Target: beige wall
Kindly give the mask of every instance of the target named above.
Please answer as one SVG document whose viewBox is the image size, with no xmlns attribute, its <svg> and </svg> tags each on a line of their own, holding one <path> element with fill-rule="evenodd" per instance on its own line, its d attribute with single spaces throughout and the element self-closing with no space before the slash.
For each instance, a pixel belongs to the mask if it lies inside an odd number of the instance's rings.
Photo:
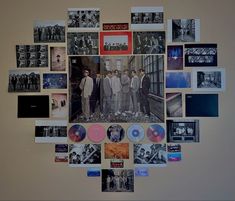
<svg viewBox="0 0 235 201">
<path fill-rule="evenodd" d="M 235 27 L 235 0 L 229 0 L 120 0 L 0 0 L 0 98 L 0 200 L 154 200 L 183 199 L 204 200 L 209 199 L 216 200 L 235 199 L 234 187 L 235 183 L 235 164 L 233 147 L 235 140 L 234 102 L 235 98 L 235 81 L 234 77 L 235 73 L 234 51 L 235 47 L 234 37 Z M 182 145 L 183 153 L 183 162 L 170 164 L 165 168 L 150 169 L 150 177 L 144 178 L 135 178 L 135 193 L 101 193 L 100 178 L 86 178 L 86 169 L 70 168 L 65 164 L 54 164 L 54 146 L 50 144 L 34 144 L 34 119 L 17 119 L 17 94 L 7 93 L 8 77 L 8 69 L 16 69 L 15 44 L 33 44 L 33 20 L 38 19 L 42 20 L 53 19 L 66 19 L 67 8 L 82 8 L 97 7 L 101 8 L 101 22 L 130 22 L 130 6 L 164 6 L 165 19 L 176 18 L 199 18 L 201 22 L 201 42 L 207 42 L 218 43 L 218 65 L 226 68 L 227 80 L 227 87 L 226 92 L 222 93 L 219 100 L 220 106 L 220 118 L 201 118 L 200 125 L 201 142 L 197 144 L 186 144 Z M 128 162 L 126 167 L 133 167 Z"/>
</svg>

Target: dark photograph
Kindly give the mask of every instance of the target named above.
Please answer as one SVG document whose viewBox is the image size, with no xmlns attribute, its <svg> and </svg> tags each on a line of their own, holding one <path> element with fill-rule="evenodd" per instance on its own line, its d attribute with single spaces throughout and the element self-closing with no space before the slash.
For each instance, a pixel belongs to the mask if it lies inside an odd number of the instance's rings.
<svg viewBox="0 0 235 201">
<path fill-rule="evenodd" d="M 166 103 L 167 117 L 183 117 L 182 100 L 182 93 L 166 93 Z"/>
<path fill-rule="evenodd" d="M 43 89 L 67 89 L 67 74 L 65 73 L 44 73 L 43 76 Z"/>
<path fill-rule="evenodd" d="M 170 46 L 168 44 L 167 49 L 167 70 L 183 70 L 183 47 L 182 45 L 178 45 Z"/>
</svg>

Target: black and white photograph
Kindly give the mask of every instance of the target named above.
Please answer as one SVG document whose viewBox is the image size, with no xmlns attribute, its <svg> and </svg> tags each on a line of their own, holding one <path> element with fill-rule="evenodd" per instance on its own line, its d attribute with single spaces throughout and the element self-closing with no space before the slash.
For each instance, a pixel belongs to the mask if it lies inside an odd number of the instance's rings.
<svg viewBox="0 0 235 201">
<path fill-rule="evenodd" d="M 50 47 L 50 70 L 53 71 L 65 71 L 66 69 L 66 52 L 65 47 Z"/>
<path fill-rule="evenodd" d="M 167 117 L 183 117 L 182 99 L 182 93 L 178 92 L 174 92 L 176 93 L 166 93 L 166 109 L 167 111 L 166 110 Z"/>
<path fill-rule="evenodd" d="M 184 48 L 185 52 L 184 50 L 185 56 L 184 54 L 185 60 L 185 67 L 207 67 L 205 66 L 213 67 L 217 66 L 217 44 L 185 44 Z"/>
<path fill-rule="evenodd" d="M 67 121 L 65 120 L 36 120 L 35 123 L 35 142 L 38 143 L 66 143 L 67 141 Z"/>
<path fill-rule="evenodd" d="M 133 145 L 134 155 L 134 162 L 135 166 L 146 167 L 164 167 L 166 166 L 167 158 L 166 148 L 166 144 L 135 144 Z"/>
<path fill-rule="evenodd" d="M 32 68 L 36 67 L 39 68 L 44 67 L 48 67 L 48 45 L 16 45 L 16 60 L 17 68 Z"/>
<path fill-rule="evenodd" d="M 51 117 L 54 118 L 67 118 L 68 116 L 68 107 L 67 94 L 65 93 L 52 93 L 51 96 Z"/>
<path fill-rule="evenodd" d="M 65 21 L 59 20 L 50 20 L 42 21 L 36 20 L 34 23 L 34 42 L 37 43 L 64 43 L 65 41 Z"/>
<path fill-rule="evenodd" d="M 68 30 L 80 30 L 85 29 L 94 30 L 98 30 L 100 26 L 100 12 L 99 8 L 82 8 L 84 9 L 78 8 L 69 8 L 68 11 Z"/>
<path fill-rule="evenodd" d="M 152 32 L 148 31 L 150 32 L 133 32 L 133 54 L 164 54 L 165 52 L 165 31 L 156 31 Z"/>
<path fill-rule="evenodd" d="M 71 123 L 84 122 L 141 122 L 164 122 L 164 57 L 161 55 L 147 55 L 145 56 L 117 56 L 95 57 L 70 57 L 69 65 L 70 71 L 70 110 L 69 119 Z"/>
<path fill-rule="evenodd" d="M 200 40 L 200 20 L 198 19 L 170 19 L 167 21 L 168 31 L 168 42 L 199 42 Z"/>
<path fill-rule="evenodd" d="M 68 55 L 98 55 L 99 53 L 99 45 L 98 32 L 71 32 L 67 33 L 67 49 Z"/>
<path fill-rule="evenodd" d="M 178 120 L 167 120 L 166 124 L 167 126 L 167 142 L 174 143 L 188 143 L 199 142 L 199 120 L 189 119 L 182 119 Z"/>
<path fill-rule="evenodd" d="M 137 30 L 150 29 L 150 30 L 154 29 L 159 30 L 164 29 L 164 16 L 163 7 L 132 7 L 131 10 L 131 29 L 133 30 Z"/>
<path fill-rule="evenodd" d="M 97 167 L 101 165 L 101 145 L 99 144 L 70 144 L 69 147 L 69 167 Z"/>
<path fill-rule="evenodd" d="M 193 69 L 192 74 L 192 87 L 193 91 L 206 91 L 210 92 L 210 91 L 214 92 L 217 91 L 217 92 L 226 90 L 225 89 L 225 70 L 224 68 L 216 67 L 211 67 L 205 68 L 207 67 L 203 67 L 201 68 L 197 68 Z"/>
<path fill-rule="evenodd" d="M 8 87 L 8 92 L 40 92 L 40 75 L 39 71 L 20 70 L 9 70 Z"/>
<path fill-rule="evenodd" d="M 102 192 L 134 192 L 134 170 L 130 169 L 102 169 Z"/>
<path fill-rule="evenodd" d="M 43 89 L 67 89 L 67 73 L 44 73 L 43 76 Z"/>
</svg>

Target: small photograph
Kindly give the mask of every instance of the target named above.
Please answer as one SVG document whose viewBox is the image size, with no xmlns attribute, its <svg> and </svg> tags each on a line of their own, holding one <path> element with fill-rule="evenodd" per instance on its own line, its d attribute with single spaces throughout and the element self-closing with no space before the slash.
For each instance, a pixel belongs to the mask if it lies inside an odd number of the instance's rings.
<svg viewBox="0 0 235 201">
<path fill-rule="evenodd" d="M 135 177 L 148 177 L 149 175 L 149 171 L 148 167 L 135 167 Z"/>
<path fill-rule="evenodd" d="M 168 45 L 167 48 L 167 70 L 183 70 L 183 46 L 181 45 Z"/>
<path fill-rule="evenodd" d="M 166 148 L 166 144 L 134 144 L 134 163 L 136 167 L 165 167 L 166 165 L 167 159 Z"/>
<path fill-rule="evenodd" d="M 84 9 L 78 8 L 69 8 L 68 11 L 68 28 L 69 32 L 71 29 L 72 31 L 85 29 L 94 30 L 98 30 L 100 26 L 100 9 L 98 8 L 82 8 Z"/>
<path fill-rule="evenodd" d="M 180 119 L 182 120 L 167 120 L 166 125 L 167 123 L 167 142 L 174 143 L 188 143 L 199 142 L 199 120 L 194 120 L 192 119 L 188 120 L 184 120 Z"/>
<path fill-rule="evenodd" d="M 70 144 L 69 147 L 69 166 L 72 167 L 96 167 L 101 165 L 101 145 L 99 144 Z"/>
<path fill-rule="evenodd" d="M 166 88 L 191 88 L 191 73 L 189 72 L 166 72 Z"/>
<path fill-rule="evenodd" d="M 68 144 L 55 144 L 55 162 L 68 162 Z"/>
<path fill-rule="evenodd" d="M 199 42 L 200 40 L 200 20 L 198 19 L 169 19 L 167 23 L 168 23 L 168 41 L 171 42 Z"/>
<path fill-rule="evenodd" d="M 103 55 L 114 55 L 131 54 L 132 50 L 132 32 L 125 31 L 119 32 L 100 32 L 100 54 Z"/>
<path fill-rule="evenodd" d="M 213 66 L 217 66 L 217 44 L 185 44 L 184 48 L 185 58 L 185 67 L 196 67 Z"/>
<path fill-rule="evenodd" d="M 204 67 L 202 68 L 197 68 L 193 69 L 192 74 L 192 87 L 193 91 L 211 91 L 215 92 L 224 91 L 225 89 L 225 70 L 224 68 L 212 67 L 207 67 L 209 68 Z"/>
<path fill-rule="evenodd" d="M 117 124 L 115 124 L 111 125 L 107 130 L 107 134 L 108 138 L 111 142 L 117 142 L 115 143 L 122 141 L 125 135 L 125 131 L 121 126 Z"/>
<path fill-rule="evenodd" d="M 134 170 L 130 169 L 103 169 L 102 172 L 102 192 L 134 192 Z"/>
<path fill-rule="evenodd" d="M 168 144 L 167 147 L 168 155 L 167 153 L 168 162 L 177 162 L 182 160 L 181 145 L 179 144 Z"/>
<path fill-rule="evenodd" d="M 86 135 L 86 129 L 81 125 L 76 124 L 76 125 L 71 126 L 68 132 L 68 137 L 69 135 L 70 140 L 77 143 L 83 141 L 85 139 Z"/>
<path fill-rule="evenodd" d="M 48 45 L 16 45 L 16 58 L 17 68 L 32 68 L 36 67 L 39 68 L 44 67 L 48 67 Z"/>
<path fill-rule="evenodd" d="M 67 94 L 65 93 L 52 93 L 51 96 L 51 117 L 54 118 L 66 118 L 68 115 L 68 111 Z"/>
<path fill-rule="evenodd" d="M 166 109 L 167 117 L 183 117 L 182 100 L 182 93 L 178 92 L 176 93 L 166 93 Z"/>
<path fill-rule="evenodd" d="M 66 143 L 67 141 L 67 121 L 63 120 L 36 120 L 35 123 L 35 142 L 38 143 Z"/>
<path fill-rule="evenodd" d="M 167 147 L 167 152 L 170 153 L 181 152 L 181 145 L 179 144 L 168 144 Z"/>
<path fill-rule="evenodd" d="M 67 89 L 67 74 L 65 73 L 44 73 L 43 76 L 43 89 Z"/>
<path fill-rule="evenodd" d="M 8 92 L 40 92 L 40 73 L 39 71 L 17 70 L 9 70 L 8 90 Z"/>
<path fill-rule="evenodd" d="M 105 143 L 104 146 L 105 159 L 129 159 L 129 143 Z"/>
<path fill-rule="evenodd" d="M 157 124 L 152 124 L 154 125 L 149 126 L 147 130 L 147 135 L 148 139 L 152 142 L 156 142 L 158 143 L 162 141 L 165 137 L 165 130 L 161 125 Z"/>
<path fill-rule="evenodd" d="M 133 32 L 133 54 L 164 54 L 165 52 L 165 31 L 156 31 L 152 32 Z"/>
<path fill-rule="evenodd" d="M 55 153 L 68 153 L 68 144 L 55 144 Z"/>
<path fill-rule="evenodd" d="M 182 153 L 169 153 L 167 154 L 168 162 L 178 162 L 182 160 Z"/>
<path fill-rule="evenodd" d="M 139 124 L 134 124 L 130 126 L 127 131 L 127 135 L 130 141 L 134 142 L 138 142 L 144 139 L 145 133 L 144 128 Z"/>
<path fill-rule="evenodd" d="M 164 29 L 164 16 L 163 7 L 132 7 L 131 10 L 131 29 L 134 30 L 159 29 Z"/>
<path fill-rule="evenodd" d="M 103 23 L 103 31 L 112 31 L 117 30 L 115 31 L 125 30 L 129 30 L 129 24 L 127 23 Z"/>
<path fill-rule="evenodd" d="M 50 47 L 50 57 L 51 61 L 50 70 L 53 71 L 65 71 L 66 69 L 66 52 L 65 47 Z"/>
<path fill-rule="evenodd" d="M 87 171 L 87 177 L 100 177 L 101 173 L 101 169 L 100 168 L 92 167 L 90 168 L 88 168 Z"/>
<path fill-rule="evenodd" d="M 105 139 L 106 135 L 106 131 L 104 127 L 105 126 L 103 126 L 99 124 L 93 124 L 89 127 L 88 128 L 88 136 L 89 140 L 90 140 L 95 143 L 99 143 Z"/>
<path fill-rule="evenodd" d="M 57 20 L 52 20 L 42 21 L 36 20 L 34 23 L 34 43 L 61 43 L 65 42 L 65 21 Z"/>
<path fill-rule="evenodd" d="M 110 162 L 110 168 L 124 168 L 124 160 L 118 159 L 112 159 Z"/>
<path fill-rule="evenodd" d="M 188 117 L 218 117 L 219 115 L 219 98 L 218 94 L 185 94 L 185 116 Z"/>
<path fill-rule="evenodd" d="M 67 33 L 67 51 L 68 55 L 98 55 L 99 53 L 99 51 L 98 46 L 99 48 L 98 32 L 71 32 Z"/>
</svg>

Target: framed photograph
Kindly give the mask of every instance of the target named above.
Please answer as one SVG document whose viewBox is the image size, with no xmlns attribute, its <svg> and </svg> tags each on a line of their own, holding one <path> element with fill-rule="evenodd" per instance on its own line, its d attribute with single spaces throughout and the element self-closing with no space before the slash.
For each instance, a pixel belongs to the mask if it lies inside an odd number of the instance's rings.
<svg viewBox="0 0 235 201">
<path fill-rule="evenodd" d="M 54 118 L 64 118 L 68 117 L 68 107 L 67 94 L 65 93 L 52 93 L 51 96 L 51 117 Z"/>
<path fill-rule="evenodd" d="M 99 48 L 98 32 L 71 32 L 67 33 L 67 49 L 68 55 L 98 55 L 99 53 Z"/>
<path fill-rule="evenodd" d="M 100 54 L 103 55 L 116 55 L 131 54 L 132 52 L 132 32 L 124 31 L 120 32 L 100 32 Z"/>
<path fill-rule="evenodd" d="M 65 41 L 65 21 L 59 20 L 50 20 L 44 21 L 36 20 L 34 23 L 34 43 L 64 43 Z"/>
<path fill-rule="evenodd" d="M 131 29 L 134 30 L 152 30 L 154 26 L 154 29 L 164 29 L 164 16 L 163 7 L 132 7 L 131 10 Z"/>
<path fill-rule="evenodd" d="M 65 73 L 44 73 L 43 76 L 43 89 L 67 89 L 67 74 Z"/>
<path fill-rule="evenodd" d="M 182 119 L 178 120 L 167 120 L 166 124 L 167 126 L 167 142 L 172 143 L 188 143 L 199 142 L 199 120 L 189 119 Z"/>
<path fill-rule="evenodd" d="M 35 142 L 38 143 L 66 143 L 67 141 L 67 121 L 65 120 L 36 120 L 35 123 Z"/>
<path fill-rule="evenodd" d="M 72 167 L 97 167 L 101 165 L 101 145 L 99 144 L 70 144 L 69 147 L 69 166 Z"/>
<path fill-rule="evenodd" d="M 48 45 L 16 45 L 16 58 L 17 68 L 34 68 L 48 67 Z"/>
<path fill-rule="evenodd" d="M 189 72 L 166 72 L 166 88 L 191 88 L 191 73 Z"/>
<path fill-rule="evenodd" d="M 165 167 L 166 165 L 167 159 L 166 148 L 166 144 L 134 144 L 133 146 L 134 154 L 134 163 L 136 167 Z"/>
<path fill-rule="evenodd" d="M 199 42 L 200 40 L 200 20 L 198 19 L 170 19 L 167 21 L 168 31 L 168 42 Z"/>
<path fill-rule="evenodd" d="M 98 8 L 69 8 L 68 11 L 68 31 L 85 30 L 99 30 L 100 26 L 100 9 Z"/>
<path fill-rule="evenodd" d="M 40 73 L 39 71 L 19 70 L 9 70 L 8 88 L 8 92 L 40 92 Z"/>
<path fill-rule="evenodd" d="M 182 100 L 182 93 L 178 92 L 176 93 L 166 93 L 166 111 L 167 117 L 183 117 Z"/>
<path fill-rule="evenodd" d="M 185 50 L 185 67 L 193 67 L 212 66 L 217 66 L 217 44 L 185 44 L 184 48 Z"/>
<path fill-rule="evenodd" d="M 130 169 L 102 169 L 102 192 L 134 192 L 134 170 Z"/>
<path fill-rule="evenodd" d="M 146 32 L 133 32 L 133 54 L 164 54 L 165 52 L 165 31 L 151 31 Z"/>
<path fill-rule="evenodd" d="M 53 71 L 65 71 L 66 69 L 66 52 L 65 47 L 50 47 L 50 60 L 51 58 L 50 65 L 50 70 Z"/>
<path fill-rule="evenodd" d="M 105 159 L 129 159 L 129 143 L 105 143 L 104 146 Z"/>
<path fill-rule="evenodd" d="M 168 45 L 167 48 L 167 70 L 183 70 L 183 64 L 184 66 L 183 59 L 183 54 L 184 56 L 183 47 L 182 45 Z"/>
<path fill-rule="evenodd" d="M 201 68 L 194 68 L 192 72 L 192 87 L 193 91 L 202 91 L 215 92 L 224 91 L 225 89 L 225 68 L 211 67 L 206 68 L 205 67 Z"/>
</svg>

